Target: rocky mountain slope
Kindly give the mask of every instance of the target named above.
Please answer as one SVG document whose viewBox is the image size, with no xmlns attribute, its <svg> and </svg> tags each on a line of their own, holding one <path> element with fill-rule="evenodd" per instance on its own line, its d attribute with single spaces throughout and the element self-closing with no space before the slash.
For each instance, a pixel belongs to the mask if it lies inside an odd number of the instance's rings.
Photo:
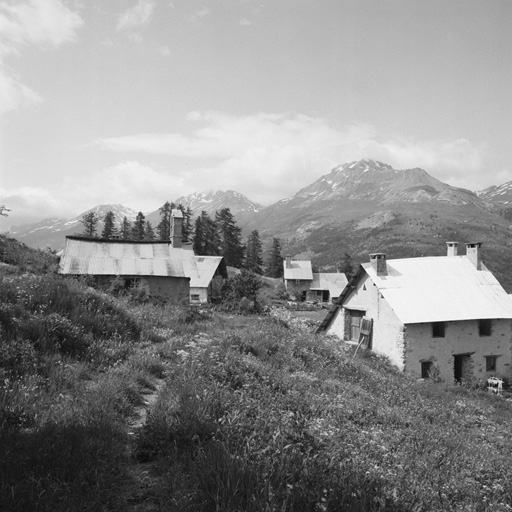
<svg viewBox="0 0 512 512">
<path fill-rule="evenodd" d="M 246 226 L 247 230 L 258 228 L 262 237 L 277 236 L 283 240 L 284 250 L 293 256 L 298 254 L 310 257 L 316 265 L 325 269 L 333 269 L 346 251 L 357 262 L 366 261 L 370 252 L 385 252 L 390 258 L 399 257 L 445 254 L 445 241 L 454 240 L 461 243 L 479 241 L 484 243 L 483 256 L 488 265 L 511 290 L 512 288 L 512 233 L 510 223 L 495 202 L 470 191 L 450 186 L 434 178 L 422 169 L 395 170 L 388 165 L 370 160 L 342 164 L 289 199 L 282 200 L 254 215 Z"/>
</svg>

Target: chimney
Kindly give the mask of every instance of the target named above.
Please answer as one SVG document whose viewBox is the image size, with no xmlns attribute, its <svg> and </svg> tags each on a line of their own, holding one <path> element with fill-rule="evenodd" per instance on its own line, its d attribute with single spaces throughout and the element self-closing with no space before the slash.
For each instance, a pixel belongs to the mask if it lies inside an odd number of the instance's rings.
<svg viewBox="0 0 512 512">
<path fill-rule="evenodd" d="M 370 263 L 372 267 L 375 271 L 378 276 L 387 276 L 387 270 L 386 257 L 384 253 L 374 253 L 370 255 Z"/>
<path fill-rule="evenodd" d="M 288 255 L 286 257 L 286 268 L 292 268 L 291 261 L 291 257 L 292 256 Z"/>
<path fill-rule="evenodd" d="M 482 243 L 478 242 L 476 243 L 466 243 L 466 256 L 475 267 L 477 270 L 481 270 L 481 261 L 480 250 Z"/>
<path fill-rule="evenodd" d="M 446 242 L 447 246 L 447 256 L 449 257 L 458 255 L 458 242 Z"/>
<path fill-rule="evenodd" d="M 182 248 L 182 231 L 183 215 L 180 209 L 173 209 L 171 215 L 171 244 L 173 248 Z"/>
</svg>

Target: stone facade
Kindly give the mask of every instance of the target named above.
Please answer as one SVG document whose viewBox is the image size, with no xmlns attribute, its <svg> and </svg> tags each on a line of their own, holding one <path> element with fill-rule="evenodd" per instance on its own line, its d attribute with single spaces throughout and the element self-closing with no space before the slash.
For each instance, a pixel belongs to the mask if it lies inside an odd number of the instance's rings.
<svg viewBox="0 0 512 512">
<path fill-rule="evenodd" d="M 460 370 L 462 379 L 468 381 L 480 381 L 485 382 L 489 377 L 496 376 L 509 380 L 511 376 L 511 365 L 512 325 L 510 319 L 493 319 L 491 323 L 490 335 L 480 335 L 479 320 L 470 320 L 445 323 L 444 337 L 433 337 L 432 323 L 412 324 L 406 326 L 406 348 L 405 370 L 411 373 L 421 375 L 421 363 L 431 361 L 434 369 L 444 381 L 449 382 L 454 381 L 456 368 L 456 358 L 459 358 L 461 366 Z M 495 369 L 487 369 L 487 358 L 495 358 Z"/>
<path fill-rule="evenodd" d="M 352 318 L 361 314 L 373 320 L 371 348 L 377 353 L 387 356 L 394 365 L 410 374 L 421 377 L 423 368 L 428 368 L 443 380 L 452 383 L 456 377 L 465 381 L 485 382 L 491 375 L 511 380 L 512 324 L 511 319 L 498 319 L 490 320 L 490 330 L 482 335 L 479 320 L 444 322 L 444 337 L 437 337 L 433 335 L 432 323 L 406 324 L 402 323 L 367 274 L 363 273 L 356 286 L 346 297 L 342 305 L 329 326 L 327 333 L 335 335 L 346 342 L 357 342 L 352 335 L 351 328 Z"/>
<path fill-rule="evenodd" d="M 96 281 L 101 288 L 109 288 L 112 283 L 117 279 L 124 280 L 127 288 L 134 285 L 144 287 L 149 295 L 173 303 L 180 303 L 184 302 L 188 303 L 189 299 L 190 282 L 189 278 L 168 277 L 164 276 L 118 276 L 100 275 L 95 277 Z"/>
</svg>

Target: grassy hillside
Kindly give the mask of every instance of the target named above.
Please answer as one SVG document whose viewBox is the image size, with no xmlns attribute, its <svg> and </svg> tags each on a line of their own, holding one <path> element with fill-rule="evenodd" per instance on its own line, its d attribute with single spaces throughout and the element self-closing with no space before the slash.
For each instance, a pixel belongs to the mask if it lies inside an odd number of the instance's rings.
<svg viewBox="0 0 512 512">
<path fill-rule="evenodd" d="M 512 483 L 509 477 L 512 410 L 511 402 L 475 389 L 411 380 L 371 353 L 357 352 L 329 338 L 315 337 L 286 311 L 274 309 L 268 316 L 239 316 L 211 310 L 179 309 L 100 294 L 83 283 L 46 272 L 30 272 L 12 264 L 0 266 L 0 510 L 85 511 L 413 511 L 512 510 Z M 33 269 L 45 267 L 33 260 Z"/>
</svg>

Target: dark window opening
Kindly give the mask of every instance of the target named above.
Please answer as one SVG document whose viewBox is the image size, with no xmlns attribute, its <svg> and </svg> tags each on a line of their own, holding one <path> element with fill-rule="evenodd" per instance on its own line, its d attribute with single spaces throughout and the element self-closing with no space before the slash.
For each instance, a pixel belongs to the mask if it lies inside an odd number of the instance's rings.
<svg viewBox="0 0 512 512">
<path fill-rule="evenodd" d="M 485 356 L 486 360 L 486 370 L 487 372 L 496 371 L 496 366 L 497 356 Z"/>
<path fill-rule="evenodd" d="M 426 379 L 430 378 L 431 374 L 432 367 L 432 363 L 431 361 L 427 361 L 425 362 L 421 362 L 421 378 Z"/>
<path fill-rule="evenodd" d="M 445 336 L 445 322 L 432 322 L 432 337 L 437 338 L 444 338 Z"/>
<path fill-rule="evenodd" d="M 492 332 L 492 320 L 490 319 L 483 319 L 479 320 L 479 335 L 482 336 L 490 336 Z"/>
<path fill-rule="evenodd" d="M 126 289 L 133 288 L 137 287 L 139 285 L 140 281 L 140 279 L 138 278 L 125 278 L 125 287 Z"/>
</svg>

